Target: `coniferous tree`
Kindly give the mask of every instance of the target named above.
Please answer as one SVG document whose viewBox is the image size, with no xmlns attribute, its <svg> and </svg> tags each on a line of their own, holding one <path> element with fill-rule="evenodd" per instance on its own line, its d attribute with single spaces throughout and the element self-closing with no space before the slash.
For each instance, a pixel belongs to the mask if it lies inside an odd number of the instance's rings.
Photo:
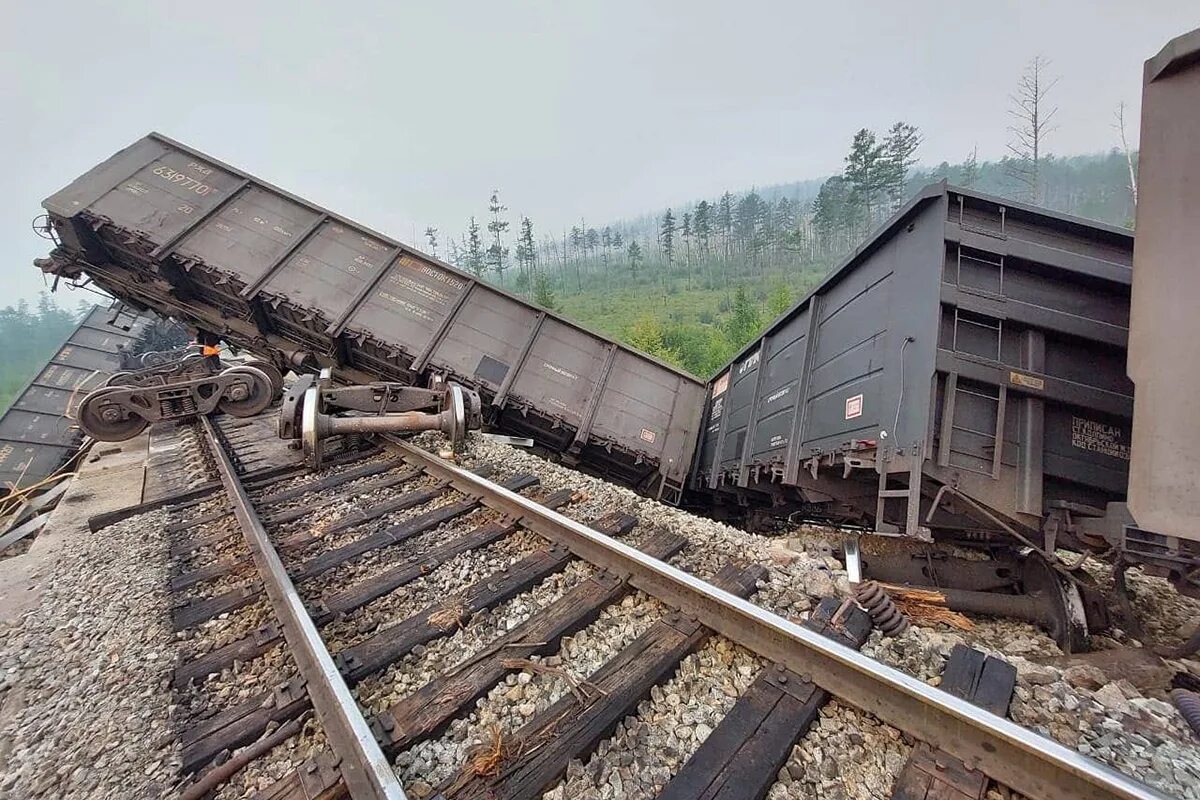
<svg viewBox="0 0 1200 800">
<path fill-rule="evenodd" d="M 692 224 L 692 216 L 690 212 L 686 212 L 682 215 L 680 234 L 685 246 L 685 267 L 690 268 L 691 262 L 691 252 Z"/>
<path fill-rule="evenodd" d="M 886 172 L 883 168 L 884 164 L 884 145 L 878 142 L 875 134 L 864 127 L 856 133 L 853 139 L 850 152 L 847 156 L 844 176 L 851 186 L 850 202 L 860 211 L 859 216 L 864 234 L 874 226 L 879 203 L 879 195 L 885 184 Z"/>
<path fill-rule="evenodd" d="M 507 267 L 505 260 L 510 251 L 503 246 L 502 235 L 509 229 L 509 224 L 501 215 L 508 209 L 500 203 L 498 196 L 498 190 L 494 189 L 490 197 L 489 208 L 492 218 L 488 223 L 487 228 L 493 237 L 493 242 L 489 247 L 487 253 L 487 263 L 497 274 L 499 282 L 503 282 L 503 273 Z"/>
<path fill-rule="evenodd" d="M 709 242 L 712 232 L 712 208 L 707 200 L 701 200 L 696 206 L 693 220 L 696 238 L 702 257 L 707 257 L 709 253 Z"/>
<path fill-rule="evenodd" d="M 915 153 L 923 140 L 917 128 L 911 124 L 900 121 L 895 123 L 889 130 L 883 142 L 883 155 L 881 163 L 881 188 L 891 209 L 897 209 L 903 202 L 903 193 L 909 170 L 916 162 Z"/>
<path fill-rule="evenodd" d="M 762 326 L 761 314 L 751 299 L 743 286 L 738 286 L 733 303 L 732 312 L 726 328 L 728 338 L 732 346 L 736 349 L 741 347 L 757 335 Z"/>
<path fill-rule="evenodd" d="M 820 250 L 826 255 L 837 255 L 847 249 L 846 237 L 853 213 L 850 197 L 851 188 L 847 180 L 841 176 L 835 176 L 824 181 L 813 204 L 813 227 Z"/>
<path fill-rule="evenodd" d="M 437 238 L 438 230 L 436 227 L 427 227 L 425 230 L 425 236 L 430 248 L 430 255 L 437 257 L 438 236 Z"/>
<path fill-rule="evenodd" d="M 570 246 L 574 251 L 577 258 L 582 258 L 585 253 L 586 234 L 584 230 L 578 226 L 574 226 L 571 230 L 570 235 Z"/>
<path fill-rule="evenodd" d="M 480 227 L 473 215 L 469 222 L 465 250 L 465 266 L 477 278 L 482 278 L 485 262 L 480 233 Z"/>
<path fill-rule="evenodd" d="M 769 316 L 773 319 L 781 315 L 790 308 L 792 301 L 792 293 L 786 284 L 778 283 L 773 288 L 767 298 L 767 305 Z"/>
<path fill-rule="evenodd" d="M 674 248 L 674 239 L 676 231 L 676 221 L 672 211 L 669 207 L 663 217 L 660 225 L 659 238 L 666 261 L 669 265 L 673 264 Z"/>
<path fill-rule="evenodd" d="M 520 269 L 525 276 L 525 285 L 532 285 L 536 282 L 529 279 L 534 273 L 536 262 L 536 245 L 533 232 L 533 224 L 529 217 L 522 215 L 516 246 L 516 251 L 515 255 Z"/>
<path fill-rule="evenodd" d="M 636 240 L 630 240 L 627 252 L 628 263 L 630 272 L 636 277 L 638 269 L 642 262 L 643 258 L 642 251 Z"/>
<path fill-rule="evenodd" d="M 733 196 L 727 190 L 721 197 L 718 203 L 717 216 L 718 227 L 724 238 L 724 255 L 726 260 L 730 259 L 731 254 L 733 227 Z"/>
<path fill-rule="evenodd" d="M 536 275 L 533 282 L 534 298 L 534 302 L 543 307 L 552 310 L 558 310 L 557 302 L 550 279 L 543 271 L 537 271 Z"/>
</svg>

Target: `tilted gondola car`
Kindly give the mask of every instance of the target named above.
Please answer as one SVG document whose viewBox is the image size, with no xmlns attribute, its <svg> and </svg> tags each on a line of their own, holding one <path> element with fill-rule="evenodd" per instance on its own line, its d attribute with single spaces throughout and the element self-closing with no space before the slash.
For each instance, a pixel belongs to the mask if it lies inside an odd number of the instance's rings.
<svg viewBox="0 0 1200 800">
<path fill-rule="evenodd" d="M 479 391 L 493 429 L 534 439 L 540 448 L 583 468 L 669 500 L 677 499 L 687 478 L 702 406 L 703 384 L 685 372 L 601 336 L 389 238 L 336 215 L 163 136 L 151 134 L 111 157 L 45 201 L 48 228 L 60 243 L 43 268 L 68 277 L 85 273 L 102 288 L 138 308 L 150 308 L 254 351 L 275 353 L 278 367 L 335 366 L 337 378 L 351 381 L 390 380 L 425 386 L 435 377 L 453 380 Z"/>
</svg>

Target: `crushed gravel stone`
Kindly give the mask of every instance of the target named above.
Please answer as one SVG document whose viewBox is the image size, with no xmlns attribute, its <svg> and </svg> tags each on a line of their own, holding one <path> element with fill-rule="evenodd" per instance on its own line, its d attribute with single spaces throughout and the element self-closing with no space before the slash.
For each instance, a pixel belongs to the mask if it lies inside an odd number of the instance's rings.
<svg viewBox="0 0 1200 800">
<path fill-rule="evenodd" d="M 167 541 L 162 530 L 167 515 L 159 510 L 91 533 L 85 530 L 63 547 L 41 604 L 15 624 L 0 630 L 0 749 L 0 796 L 16 798 L 157 798 L 170 788 L 178 771 L 179 756 L 170 722 L 172 704 L 169 680 L 175 657 L 168 620 L 169 599 L 166 591 Z"/>
</svg>

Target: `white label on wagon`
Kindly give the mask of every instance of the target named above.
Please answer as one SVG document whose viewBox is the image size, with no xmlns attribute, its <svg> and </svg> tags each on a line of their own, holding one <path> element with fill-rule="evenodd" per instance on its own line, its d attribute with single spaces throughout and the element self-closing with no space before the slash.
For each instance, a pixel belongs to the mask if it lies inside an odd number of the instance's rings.
<svg viewBox="0 0 1200 800">
<path fill-rule="evenodd" d="M 861 416 L 863 412 L 863 406 L 864 394 L 859 394 L 854 396 L 850 397 L 845 400 L 845 420 L 853 419 Z"/>
</svg>

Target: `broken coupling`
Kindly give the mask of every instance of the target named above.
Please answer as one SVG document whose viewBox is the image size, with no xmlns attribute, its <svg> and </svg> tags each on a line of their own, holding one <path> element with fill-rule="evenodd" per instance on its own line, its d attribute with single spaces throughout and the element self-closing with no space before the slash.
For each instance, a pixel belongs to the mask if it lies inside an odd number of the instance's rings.
<svg viewBox="0 0 1200 800">
<path fill-rule="evenodd" d="M 893 637 L 903 634 L 910 626 L 908 618 L 901 612 L 887 592 L 875 581 L 865 581 L 854 586 L 854 599 L 867 611 L 874 623 L 885 636 Z"/>
</svg>

